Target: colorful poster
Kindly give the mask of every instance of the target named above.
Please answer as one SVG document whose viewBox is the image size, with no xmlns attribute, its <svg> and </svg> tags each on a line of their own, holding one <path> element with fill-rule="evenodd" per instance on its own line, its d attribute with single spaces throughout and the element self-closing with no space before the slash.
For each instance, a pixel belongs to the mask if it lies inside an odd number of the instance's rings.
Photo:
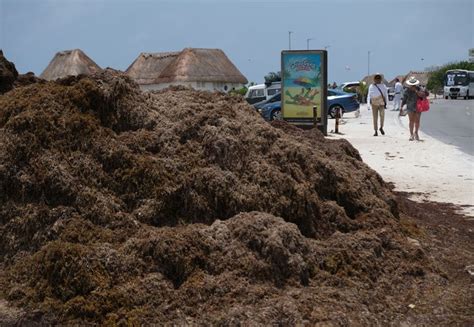
<svg viewBox="0 0 474 327">
<path fill-rule="evenodd" d="M 313 107 L 317 107 L 317 118 L 321 119 L 324 111 L 325 101 L 323 101 L 326 90 L 323 67 L 324 64 L 323 51 L 282 51 L 282 111 L 283 119 L 294 122 L 301 121 L 310 121 L 314 120 Z"/>
</svg>

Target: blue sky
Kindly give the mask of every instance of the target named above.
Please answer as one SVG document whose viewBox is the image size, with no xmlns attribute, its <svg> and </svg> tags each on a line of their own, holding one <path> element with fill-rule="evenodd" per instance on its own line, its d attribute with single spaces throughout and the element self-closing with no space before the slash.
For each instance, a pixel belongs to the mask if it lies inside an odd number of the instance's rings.
<svg viewBox="0 0 474 327">
<path fill-rule="evenodd" d="M 292 49 L 307 49 L 307 38 L 311 49 L 321 49 L 328 45 L 329 81 L 341 82 L 362 79 L 368 72 L 368 51 L 370 51 L 370 73 L 381 72 L 390 80 L 396 75 L 457 60 L 467 60 L 468 48 L 474 48 L 474 0 L 364 0 L 291 1 L 203 0 L 188 1 L 114 0 L 0 0 L 0 47 L 8 59 L 14 62 L 21 73 L 32 71 L 39 75 L 46 67 L 57 51 L 80 48 L 100 66 L 125 70 L 141 52 L 177 51 L 187 47 L 218 48 L 223 50 L 249 81 L 262 82 L 265 74 L 280 70 L 280 52 L 289 48 L 289 31 L 293 31 L 291 37 Z"/>
</svg>

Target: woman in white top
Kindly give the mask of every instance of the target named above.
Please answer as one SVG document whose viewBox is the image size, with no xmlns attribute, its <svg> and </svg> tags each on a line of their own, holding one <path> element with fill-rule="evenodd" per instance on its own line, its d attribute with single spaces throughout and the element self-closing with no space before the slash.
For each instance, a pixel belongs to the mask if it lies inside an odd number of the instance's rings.
<svg viewBox="0 0 474 327">
<path fill-rule="evenodd" d="M 386 86 L 382 82 L 382 74 L 374 74 L 374 82 L 369 87 L 368 93 L 367 102 L 372 108 L 373 118 L 374 136 L 378 136 L 378 130 L 380 131 L 382 135 L 386 135 L 383 129 L 384 121 L 384 116 L 388 101 L 388 91 Z M 380 116 L 380 129 L 378 129 L 378 120 L 378 116 Z"/>
</svg>

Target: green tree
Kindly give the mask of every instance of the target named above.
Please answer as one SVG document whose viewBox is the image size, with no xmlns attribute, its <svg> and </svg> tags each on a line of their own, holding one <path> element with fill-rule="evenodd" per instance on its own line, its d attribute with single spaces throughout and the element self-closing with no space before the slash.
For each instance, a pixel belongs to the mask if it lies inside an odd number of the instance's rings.
<svg viewBox="0 0 474 327">
<path fill-rule="evenodd" d="M 266 84 L 270 84 L 274 82 L 281 81 L 281 72 L 270 72 L 264 77 L 265 81 Z"/>
<path fill-rule="evenodd" d="M 365 103 L 367 99 L 368 91 L 369 86 L 363 81 L 360 81 L 359 85 L 357 88 L 358 98 L 359 102 L 364 103 Z"/>
<path fill-rule="evenodd" d="M 432 71 L 427 84 L 427 88 L 431 91 L 436 93 L 443 89 L 444 83 L 444 79 L 446 71 L 454 69 L 474 70 L 474 63 L 466 61 L 462 61 L 458 62 L 454 62 L 446 64 Z"/>
<path fill-rule="evenodd" d="M 248 88 L 244 86 L 245 87 L 239 88 L 241 89 L 236 90 L 237 93 L 243 96 L 245 96 L 246 92 L 247 94 Z"/>
<path fill-rule="evenodd" d="M 229 93 L 229 94 L 234 95 L 240 95 L 245 96 L 245 95 L 247 92 L 248 88 L 245 86 L 239 89 L 231 90 Z"/>
<path fill-rule="evenodd" d="M 369 87 L 364 81 L 360 81 L 358 86 L 352 86 L 348 87 L 346 86 L 342 91 L 349 93 L 357 94 L 358 101 L 361 103 L 365 103 L 367 97 L 368 91 L 368 87 Z M 330 88 L 332 84 L 328 84 L 328 88 Z"/>
</svg>

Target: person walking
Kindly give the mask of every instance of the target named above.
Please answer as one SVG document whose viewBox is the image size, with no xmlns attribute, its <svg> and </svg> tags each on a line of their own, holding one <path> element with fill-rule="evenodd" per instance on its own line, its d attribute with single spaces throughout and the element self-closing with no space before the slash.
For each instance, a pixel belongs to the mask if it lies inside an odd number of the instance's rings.
<svg viewBox="0 0 474 327">
<path fill-rule="evenodd" d="M 395 111 L 399 111 L 401 107 L 401 103 L 402 93 L 403 87 L 398 78 L 395 79 L 396 82 L 394 88 L 394 92 L 395 92 L 393 100 L 393 106 L 394 106 L 393 110 Z"/>
<path fill-rule="evenodd" d="M 413 76 L 406 81 L 408 88 L 404 93 L 403 99 L 401 105 L 401 109 L 403 109 L 403 106 L 406 105 L 406 109 L 408 113 L 409 121 L 410 141 L 416 140 L 420 140 L 418 132 L 420 127 L 421 112 L 417 112 L 417 101 L 420 97 L 422 99 L 427 97 L 427 92 L 423 90 L 419 87 L 420 82 Z"/>
<path fill-rule="evenodd" d="M 386 86 L 382 82 L 382 74 L 374 74 L 374 81 L 369 87 L 367 101 L 367 103 L 371 105 L 373 118 L 374 136 L 378 136 L 378 131 L 383 135 L 385 135 L 385 132 L 383 128 L 384 124 L 384 120 L 385 110 L 387 106 L 388 98 L 388 91 Z M 378 121 L 380 115 L 380 128 L 378 129 Z"/>
</svg>

